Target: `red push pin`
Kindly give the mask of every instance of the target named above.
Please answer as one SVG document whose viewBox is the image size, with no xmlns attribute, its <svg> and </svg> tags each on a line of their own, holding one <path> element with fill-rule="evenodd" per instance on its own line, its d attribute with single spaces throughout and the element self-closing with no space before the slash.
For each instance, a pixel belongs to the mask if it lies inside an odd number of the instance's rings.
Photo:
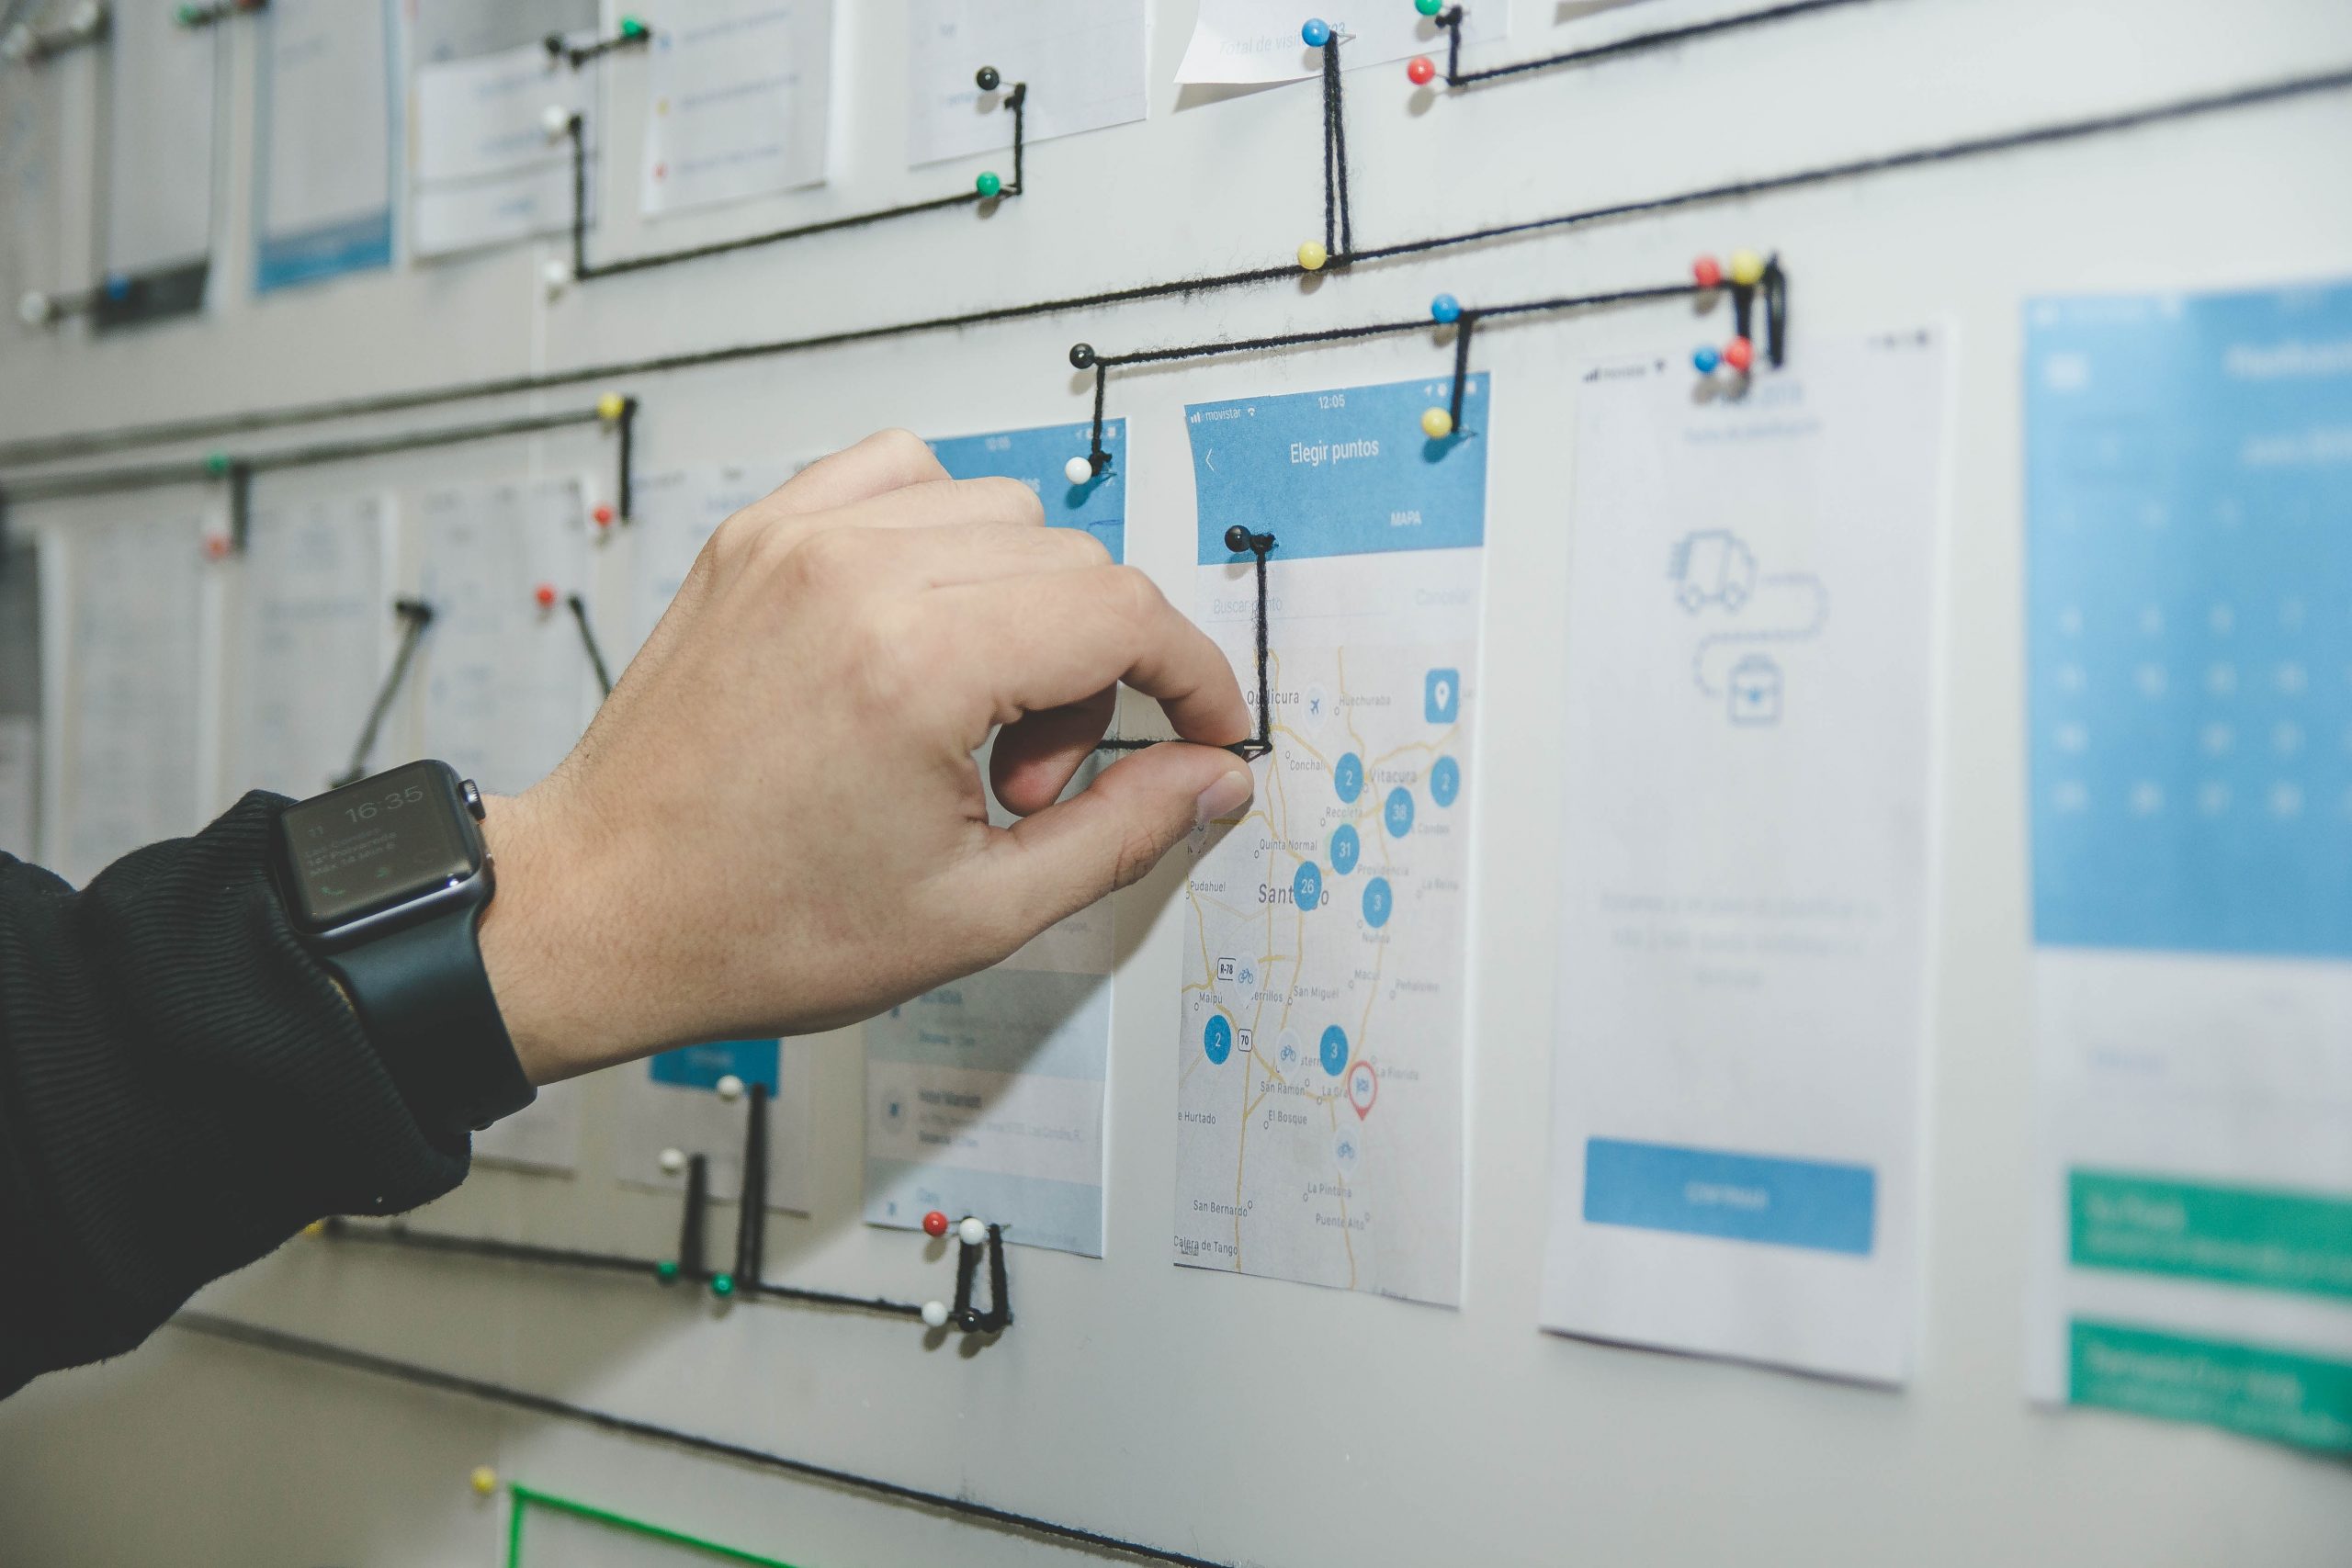
<svg viewBox="0 0 2352 1568">
<path fill-rule="evenodd" d="M 1432 61 L 1427 56 L 1417 56 L 1410 60 L 1407 67 L 1407 74 L 1409 82 L 1416 85 L 1428 85 L 1436 76 L 1436 68 Z"/>
<path fill-rule="evenodd" d="M 949 1229 L 949 1220 L 944 1213 L 935 1210 L 926 1213 L 922 1220 L 922 1227 L 926 1234 L 934 1238 L 944 1236 Z"/>
<path fill-rule="evenodd" d="M 227 536 L 216 533 L 204 536 L 202 547 L 207 558 L 213 561 L 224 560 L 231 552 L 231 541 Z"/>
<path fill-rule="evenodd" d="M 1723 278 L 1722 267 L 1714 257 L 1703 255 L 1695 260 L 1692 266 L 1692 276 L 1698 287 L 1703 289 L 1712 289 L 1720 286 Z"/>
<path fill-rule="evenodd" d="M 608 527 L 614 523 L 616 514 L 614 509 L 610 504 L 600 503 L 592 510 L 593 520 L 601 528 Z"/>
<path fill-rule="evenodd" d="M 1722 355 L 1724 364 L 1735 372 L 1746 373 L 1751 368 L 1754 358 L 1754 350 L 1751 341 L 1745 336 L 1733 338 L 1725 344 Z"/>
<path fill-rule="evenodd" d="M 552 609 L 558 601 L 558 592 L 552 584 L 543 582 L 537 587 L 534 596 L 537 604 L 543 611 Z"/>
</svg>

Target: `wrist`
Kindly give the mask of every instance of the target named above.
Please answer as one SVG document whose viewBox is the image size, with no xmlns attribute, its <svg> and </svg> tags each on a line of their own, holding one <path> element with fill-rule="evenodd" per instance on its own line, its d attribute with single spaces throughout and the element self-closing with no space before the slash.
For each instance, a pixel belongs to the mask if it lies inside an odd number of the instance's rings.
<svg viewBox="0 0 2352 1568">
<path fill-rule="evenodd" d="M 495 892 L 481 917 L 479 939 L 484 966 L 518 1059 L 533 1085 L 541 1086 L 582 1073 L 626 1055 L 628 1019 L 619 1000 L 627 992 L 611 962 L 617 944 L 596 942 L 593 929 L 599 908 L 587 847 L 560 834 L 543 785 L 521 796 L 485 796 L 484 840 L 494 867 Z"/>
</svg>

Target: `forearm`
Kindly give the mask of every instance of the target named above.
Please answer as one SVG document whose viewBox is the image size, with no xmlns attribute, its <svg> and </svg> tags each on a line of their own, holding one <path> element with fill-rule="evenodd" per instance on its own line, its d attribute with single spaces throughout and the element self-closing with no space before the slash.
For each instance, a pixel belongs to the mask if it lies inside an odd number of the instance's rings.
<svg viewBox="0 0 2352 1568">
<path fill-rule="evenodd" d="M 392 1212 L 439 1195 L 463 1178 L 467 1148 L 424 1135 L 329 976 L 296 941 L 270 880 L 272 797 L 251 795 L 198 836 L 150 846 L 120 860 L 77 894 L 42 871 L 0 856 L 0 1244 L 10 1262 L 0 1275 L 0 1393 L 39 1371 L 117 1352 L 135 1343 L 204 1282 L 265 1254 L 310 1220 L 330 1213 Z"/>
</svg>

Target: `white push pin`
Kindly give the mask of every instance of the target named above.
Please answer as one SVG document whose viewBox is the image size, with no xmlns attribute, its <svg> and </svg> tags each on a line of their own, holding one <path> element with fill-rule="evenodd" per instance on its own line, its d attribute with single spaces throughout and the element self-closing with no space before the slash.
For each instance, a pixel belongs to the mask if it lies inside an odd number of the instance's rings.
<svg viewBox="0 0 2352 1568">
<path fill-rule="evenodd" d="M 746 1090 L 743 1080 L 737 1075 L 728 1074 L 718 1078 L 714 1087 L 720 1100 L 731 1103 L 741 1099 Z"/>
<path fill-rule="evenodd" d="M 34 36 L 30 26 L 20 23 L 9 28 L 4 35 L 0 35 L 0 57 L 12 63 L 21 62 L 31 56 L 34 47 Z"/>
<path fill-rule="evenodd" d="M 945 1326 L 949 1317 L 949 1310 L 945 1303 L 936 1300 L 925 1302 L 921 1310 L 922 1320 L 927 1326 L 934 1329 Z"/>
<path fill-rule="evenodd" d="M 547 295 L 551 298 L 558 296 L 574 280 L 571 265 L 563 260 L 551 258 L 543 265 L 542 280 Z"/>
<path fill-rule="evenodd" d="M 1082 455 L 1071 458 L 1066 463 L 1064 472 L 1069 483 L 1074 487 L 1089 483 L 1094 476 L 1094 470 L 1090 457 Z"/>
<path fill-rule="evenodd" d="M 550 104 L 542 110 L 541 122 L 544 133 L 549 141 L 561 140 L 569 133 L 572 118 L 571 112 L 563 105 Z"/>
<path fill-rule="evenodd" d="M 662 1150 L 659 1156 L 659 1167 L 664 1174 L 674 1175 L 681 1173 L 686 1168 L 687 1158 L 683 1150 L 673 1147 L 668 1147 Z"/>
<path fill-rule="evenodd" d="M 40 290 L 28 290 L 20 298 L 17 312 L 20 320 L 26 326 L 38 328 L 49 324 L 51 319 L 51 305 L 48 296 Z"/>
<path fill-rule="evenodd" d="M 967 1246 L 979 1246 L 987 1240 L 987 1225 L 977 1217 L 967 1216 L 959 1223 L 958 1235 L 960 1241 Z"/>
<path fill-rule="evenodd" d="M 99 0 L 85 0 L 71 15 L 69 25 L 77 34 L 95 35 L 103 22 L 104 7 Z"/>
</svg>

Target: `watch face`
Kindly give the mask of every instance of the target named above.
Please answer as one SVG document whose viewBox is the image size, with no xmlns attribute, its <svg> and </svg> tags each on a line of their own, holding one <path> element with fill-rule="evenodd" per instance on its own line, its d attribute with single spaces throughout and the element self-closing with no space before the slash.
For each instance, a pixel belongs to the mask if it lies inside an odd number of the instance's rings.
<svg viewBox="0 0 2352 1568">
<path fill-rule="evenodd" d="M 481 868 L 478 841 L 464 816 L 454 775 L 441 763 L 421 762 L 406 765 L 288 807 L 280 818 L 297 916 L 315 932 L 403 904 L 474 874 Z"/>
</svg>

